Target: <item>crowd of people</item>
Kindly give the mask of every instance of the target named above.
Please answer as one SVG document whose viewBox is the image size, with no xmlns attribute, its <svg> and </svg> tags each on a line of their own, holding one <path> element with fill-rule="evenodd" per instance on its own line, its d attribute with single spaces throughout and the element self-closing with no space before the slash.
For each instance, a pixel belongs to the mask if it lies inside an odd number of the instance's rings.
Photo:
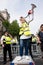
<svg viewBox="0 0 43 65">
<path fill-rule="evenodd" d="M 29 53 L 31 56 L 33 60 L 33 57 L 31 49 L 31 45 L 32 43 L 36 43 L 36 41 L 38 45 L 39 43 L 41 47 L 42 55 L 43 55 L 43 24 L 41 24 L 39 31 L 36 35 L 37 36 L 32 35 L 32 34 L 29 28 L 29 23 L 32 21 L 27 22 L 24 17 L 20 17 L 21 26 L 19 34 L 20 38 L 20 56 L 23 56 L 23 48 L 25 48 L 25 54 L 27 57 L 28 53 L 28 49 L 29 51 Z M 3 48 L 3 58 L 4 62 L 2 63 L 6 64 L 7 60 L 6 61 L 7 50 L 8 52 L 10 61 L 12 61 L 12 59 L 11 46 L 12 42 L 14 46 L 15 45 L 17 44 L 14 44 L 15 40 L 15 38 L 12 38 L 12 37 L 6 30 L 3 36 L 2 34 L 1 40 L 1 44 Z M 43 56 L 41 57 L 43 58 Z M 33 20 L 33 19 L 32 18 L 32 20 Z M 16 41 L 17 41 L 17 40 L 16 39 Z"/>
</svg>

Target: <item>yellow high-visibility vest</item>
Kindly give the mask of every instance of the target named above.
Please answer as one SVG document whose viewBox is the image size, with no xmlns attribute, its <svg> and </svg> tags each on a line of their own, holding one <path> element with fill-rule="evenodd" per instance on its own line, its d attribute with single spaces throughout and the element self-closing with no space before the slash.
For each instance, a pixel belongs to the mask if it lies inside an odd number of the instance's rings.
<svg viewBox="0 0 43 65">
<path fill-rule="evenodd" d="M 22 26 L 20 29 L 19 35 L 22 35 L 24 30 L 24 28 Z"/>
<path fill-rule="evenodd" d="M 32 37 L 32 42 L 36 42 L 37 41 L 36 37 Z"/>
<path fill-rule="evenodd" d="M 11 44 L 11 38 L 7 36 L 8 37 L 5 37 L 6 44 Z"/>
<path fill-rule="evenodd" d="M 29 30 L 29 26 L 26 22 L 24 23 L 23 23 L 21 28 L 20 29 L 19 35 L 22 35 L 23 34 L 27 36 L 31 35 L 30 28 Z"/>
<path fill-rule="evenodd" d="M 12 38 L 11 43 L 16 43 L 16 41 L 17 40 L 13 39 Z"/>
</svg>

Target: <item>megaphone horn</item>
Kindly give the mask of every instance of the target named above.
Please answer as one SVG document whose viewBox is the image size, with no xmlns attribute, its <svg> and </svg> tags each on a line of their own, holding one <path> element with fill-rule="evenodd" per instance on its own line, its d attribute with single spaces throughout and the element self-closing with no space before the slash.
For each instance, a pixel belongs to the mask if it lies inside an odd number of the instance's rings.
<svg viewBox="0 0 43 65">
<path fill-rule="evenodd" d="M 35 4 L 31 4 L 32 6 L 32 10 L 37 7 L 36 6 Z"/>
</svg>

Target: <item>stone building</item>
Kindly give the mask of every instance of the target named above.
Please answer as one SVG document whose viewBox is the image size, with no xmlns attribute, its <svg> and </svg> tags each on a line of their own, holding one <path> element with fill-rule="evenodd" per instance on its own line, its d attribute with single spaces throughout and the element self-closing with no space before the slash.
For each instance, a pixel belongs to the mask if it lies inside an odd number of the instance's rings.
<svg viewBox="0 0 43 65">
<path fill-rule="evenodd" d="M 6 29 L 2 24 L 3 21 L 8 20 L 9 22 L 10 16 L 10 15 L 7 10 L 7 9 L 0 11 L 0 38 L 2 34 L 2 31 L 3 33 Z"/>
</svg>

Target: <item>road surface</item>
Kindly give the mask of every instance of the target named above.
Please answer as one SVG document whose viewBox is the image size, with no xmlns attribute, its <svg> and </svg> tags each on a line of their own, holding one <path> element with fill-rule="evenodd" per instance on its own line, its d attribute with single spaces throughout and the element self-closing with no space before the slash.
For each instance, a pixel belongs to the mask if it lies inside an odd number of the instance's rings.
<svg viewBox="0 0 43 65">
<path fill-rule="evenodd" d="M 35 59 L 35 65 L 43 65 L 43 59 Z M 7 64 L 4 65 L 11 65 L 10 64 L 10 62 L 8 60 Z M 3 64 L 0 60 L 0 65 L 3 65 Z"/>
</svg>

